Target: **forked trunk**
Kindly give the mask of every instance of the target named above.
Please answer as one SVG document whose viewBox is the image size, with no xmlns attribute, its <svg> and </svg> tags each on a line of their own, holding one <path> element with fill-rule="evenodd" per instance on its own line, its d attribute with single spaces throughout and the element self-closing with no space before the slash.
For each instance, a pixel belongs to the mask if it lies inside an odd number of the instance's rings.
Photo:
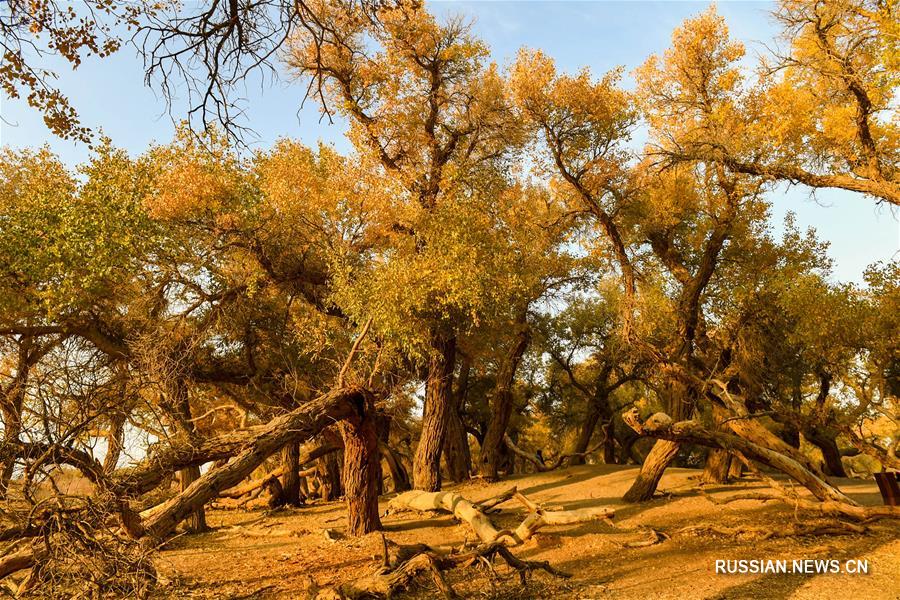
<svg viewBox="0 0 900 600">
<path fill-rule="evenodd" d="M 456 339 L 451 335 L 436 333 L 432 337 L 432 352 L 429 362 L 422 422 L 422 429 L 414 460 L 413 473 L 414 487 L 419 490 L 436 491 L 441 488 L 440 458 L 453 400 L 452 387 L 452 378 L 454 369 L 456 349 Z"/>
</svg>

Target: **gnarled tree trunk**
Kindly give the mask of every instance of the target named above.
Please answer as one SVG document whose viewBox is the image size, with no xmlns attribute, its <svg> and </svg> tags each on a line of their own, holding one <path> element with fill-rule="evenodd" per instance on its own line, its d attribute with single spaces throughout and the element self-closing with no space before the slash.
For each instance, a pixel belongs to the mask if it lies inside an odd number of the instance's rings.
<svg viewBox="0 0 900 600">
<path fill-rule="evenodd" d="M 344 459 L 342 477 L 345 499 L 348 511 L 348 534 L 355 536 L 363 535 L 381 529 L 378 507 L 378 490 L 381 479 L 381 471 L 374 405 L 373 398 L 368 394 L 364 394 L 362 402 L 354 403 L 355 411 L 338 425 L 344 442 Z"/>
<path fill-rule="evenodd" d="M 435 332 L 432 335 L 432 353 L 429 360 L 421 433 L 414 460 L 413 471 L 414 487 L 419 490 L 436 491 L 441 488 L 440 458 L 453 401 L 452 384 L 456 351 L 456 339 L 452 334 Z"/>
<path fill-rule="evenodd" d="M 836 440 L 836 433 L 821 427 L 808 427 L 803 430 L 803 436 L 811 443 L 821 450 L 825 467 L 825 473 L 830 476 L 839 477 L 847 477 L 841 458 L 841 453 Z"/>
<path fill-rule="evenodd" d="M 656 442 L 643 463 L 639 474 L 622 499 L 627 502 L 639 502 L 652 499 L 661 478 L 665 470 L 676 458 L 679 448 L 679 443 L 669 440 L 661 439 Z M 679 384 L 672 384 L 672 393 L 669 398 L 669 409 L 678 420 L 689 418 L 693 411 L 694 403 L 694 396 L 691 390 Z"/>
</svg>

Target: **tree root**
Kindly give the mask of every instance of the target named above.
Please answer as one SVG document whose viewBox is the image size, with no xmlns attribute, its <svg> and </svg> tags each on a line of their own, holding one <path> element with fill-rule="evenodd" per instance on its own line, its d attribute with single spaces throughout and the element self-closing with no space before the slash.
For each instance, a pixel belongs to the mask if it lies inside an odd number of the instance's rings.
<svg viewBox="0 0 900 600">
<path fill-rule="evenodd" d="M 840 521 L 823 524 L 810 524 L 794 523 L 774 529 L 770 526 L 766 527 L 757 527 L 745 526 L 729 527 L 709 525 L 699 525 L 686 527 L 678 530 L 676 534 L 689 534 L 693 533 L 714 534 L 730 537 L 748 538 L 762 541 L 774 538 L 809 536 L 840 535 L 858 535 L 865 534 L 868 530 L 867 526 Z"/>
<path fill-rule="evenodd" d="M 403 546 L 394 544 L 383 537 L 385 550 L 384 565 L 374 574 L 319 594 L 318 599 L 337 598 L 344 600 L 356 600 L 366 598 L 388 598 L 397 592 L 412 586 L 417 578 L 423 575 L 430 575 L 435 585 L 446 600 L 456 600 L 460 598 L 443 573 L 456 568 L 467 568 L 479 565 L 486 565 L 494 575 L 493 564 L 496 557 L 501 558 L 518 575 L 521 585 L 527 585 L 527 576 L 536 571 L 542 571 L 556 577 L 567 578 L 571 575 L 554 568 L 547 561 L 534 561 L 521 559 L 515 556 L 503 542 L 497 541 L 480 545 L 471 551 L 457 554 L 442 554 L 425 545 Z M 396 547 L 396 555 L 392 561 L 389 557 L 388 545 Z"/>
</svg>

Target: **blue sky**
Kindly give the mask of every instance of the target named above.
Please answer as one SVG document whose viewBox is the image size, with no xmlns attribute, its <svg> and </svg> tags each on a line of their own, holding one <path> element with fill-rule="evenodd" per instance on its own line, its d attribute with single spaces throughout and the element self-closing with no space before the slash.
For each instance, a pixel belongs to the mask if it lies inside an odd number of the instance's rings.
<svg viewBox="0 0 900 600">
<path fill-rule="evenodd" d="M 651 55 L 667 48 L 673 30 L 686 18 L 705 10 L 707 2 L 585 1 L 471 1 L 435 0 L 428 4 L 435 13 L 462 14 L 474 20 L 475 32 L 490 45 L 495 61 L 507 66 L 521 46 L 540 48 L 555 58 L 561 70 L 574 71 L 588 65 L 596 75 L 622 65 L 628 73 Z M 154 141 L 165 142 L 171 137 L 173 126 L 162 99 L 144 85 L 142 61 L 128 47 L 107 60 L 87 60 L 75 73 L 59 67 L 59 85 L 75 104 L 86 126 L 101 128 L 118 145 L 138 154 Z M 813 201 L 807 189 L 795 188 L 773 194 L 773 226 L 778 230 L 787 210 L 795 211 L 800 227 L 815 227 L 820 238 L 831 243 L 830 254 L 834 260 L 834 279 L 858 282 L 869 263 L 900 259 L 900 216 L 853 193 L 829 190 L 819 191 Z M 311 145 L 322 139 L 343 151 L 349 150 L 342 125 L 319 122 L 317 109 L 310 105 L 298 113 L 304 87 L 286 80 L 274 85 L 250 84 L 246 90 L 248 123 L 259 135 L 253 146 L 264 149 L 279 137 L 295 137 Z M 39 115 L 20 102 L 1 97 L 0 144 L 16 147 L 48 145 L 70 165 L 84 160 L 89 152 L 85 146 L 59 140 L 49 133 Z M 766 1 L 719 2 L 718 11 L 725 17 L 733 36 L 745 43 L 749 55 L 765 52 L 762 43 L 772 43 L 776 30 L 768 14 L 772 5 Z"/>
</svg>

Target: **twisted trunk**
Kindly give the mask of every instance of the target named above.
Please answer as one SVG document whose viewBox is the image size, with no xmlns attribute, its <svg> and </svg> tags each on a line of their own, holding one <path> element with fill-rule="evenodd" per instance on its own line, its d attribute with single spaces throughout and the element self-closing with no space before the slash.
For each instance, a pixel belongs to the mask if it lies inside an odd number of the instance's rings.
<svg viewBox="0 0 900 600">
<path fill-rule="evenodd" d="M 659 439 L 654 445 L 643 463 L 639 473 L 632 485 L 622 498 L 627 502 L 640 502 L 652 499 L 661 478 L 665 470 L 676 458 L 679 448 L 678 442 L 666 439 Z M 669 397 L 669 410 L 677 420 L 689 418 L 694 409 L 693 394 L 691 389 L 679 384 L 672 384 L 673 393 Z"/>
</svg>

